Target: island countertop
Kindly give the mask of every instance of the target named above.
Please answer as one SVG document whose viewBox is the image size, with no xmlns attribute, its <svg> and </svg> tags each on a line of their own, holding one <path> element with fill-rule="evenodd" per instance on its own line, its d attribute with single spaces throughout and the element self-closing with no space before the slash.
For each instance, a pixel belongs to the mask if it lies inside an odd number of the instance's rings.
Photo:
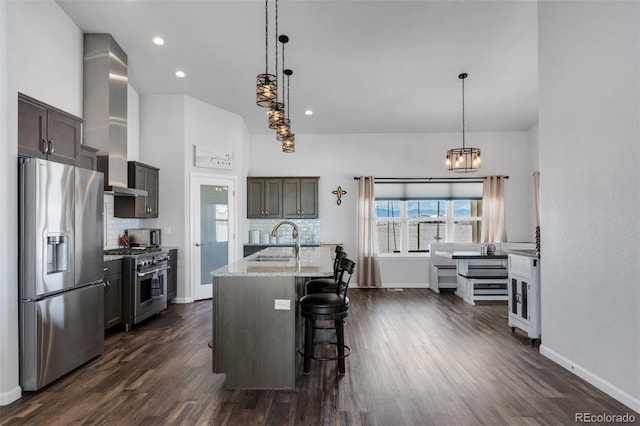
<svg viewBox="0 0 640 426">
<path fill-rule="evenodd" d="M 333 269 L 332 250 L 328 247 L 323 246 L 319 247 L 300 247 L 300 262 L 296 261 L 293 247 L 269 247 L 257 253 L 210 272 L 213 277 L 248 276 L 310 277 L 321 277 L 333 275 Z"/>
</svg>

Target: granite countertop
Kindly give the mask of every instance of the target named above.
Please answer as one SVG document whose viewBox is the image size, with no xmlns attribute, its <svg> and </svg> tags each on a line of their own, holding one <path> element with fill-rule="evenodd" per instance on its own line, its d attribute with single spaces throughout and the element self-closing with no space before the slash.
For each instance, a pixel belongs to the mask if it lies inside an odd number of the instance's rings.
<svg viewBox="0 0 640 426">
<path fill-rule="evenodd" d="M 328 247 L 301 247 L 299 263 L 293 256 L 294 247 L 269 247 L 257 253 L 210 272 L 213 277 L 246 276 L 272 276 L 295 277 L 316 277 L 331 276 L 333 272 L 332 250 Z M 267 259 L 262 261 L 258 259 Z"/>
<path fill-rule="evenodd" d="M 124 255 L 104 255 L 103 258 L 105 262 L 114 260 L 118 260 L 124 258 Z"/>
<path fill-rule="evenodd" d="M 513 254 L 530 257 L 538 259 L 540 259 L 540 253 L 536 252 L 536 250 L 534 249 L 506 249 L 508 250 L 504 250 L 509 254 Z"/>
</svg>

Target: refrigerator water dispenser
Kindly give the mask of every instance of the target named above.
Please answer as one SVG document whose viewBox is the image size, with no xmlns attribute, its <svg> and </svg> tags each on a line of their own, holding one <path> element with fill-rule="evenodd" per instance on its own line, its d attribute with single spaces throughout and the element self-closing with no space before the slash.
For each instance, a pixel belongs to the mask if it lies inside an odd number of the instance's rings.
<svg viewBox="0 0 640 426">
<path fill-rule="evenodd" d="M 69 240 L 68 235 L 64 234 L 56 233 L 47 235 L 47 273 L 50 274 L 69 270 Z"/>
</svg>

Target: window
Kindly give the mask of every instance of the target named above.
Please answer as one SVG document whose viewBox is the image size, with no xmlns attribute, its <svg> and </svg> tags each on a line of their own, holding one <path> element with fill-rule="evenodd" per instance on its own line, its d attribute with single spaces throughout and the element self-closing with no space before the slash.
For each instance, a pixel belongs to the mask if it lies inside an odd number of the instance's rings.
<svg viewBox="0 0 640 426">
<path fill-rule="evenodd" d="M 426 252 L 430 243 L 435 242 L 480 242 L 480 235 L 482 210 L 482 201 L 473 199 L 440 200 L 424 199 L 422 200 L 376 200 L 376 215 L 378 244 L 380 253 L 405 253 Z"/>
</svg>

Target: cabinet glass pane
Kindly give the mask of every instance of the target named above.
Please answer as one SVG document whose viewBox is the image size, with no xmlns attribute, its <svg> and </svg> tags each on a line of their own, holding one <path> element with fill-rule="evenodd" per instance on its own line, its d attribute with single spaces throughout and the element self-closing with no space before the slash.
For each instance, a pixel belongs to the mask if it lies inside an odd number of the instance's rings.
<svg viewBox="0 0 640 426">
<path fill-rule="evenodd" d="M 511 280 L 511 311 L 513 314 L 517 314 L 517 289 L 518 291 L 517 284 L 517 280 L 513 278 Z"/>
<path fill-rule="evenodd" d="M 521 317 L 525 319 L 529 319 L 528 316 L 528 283 L 523 281 L 522 283 L 521 281 L 522 313 Z"/>
</svg>

